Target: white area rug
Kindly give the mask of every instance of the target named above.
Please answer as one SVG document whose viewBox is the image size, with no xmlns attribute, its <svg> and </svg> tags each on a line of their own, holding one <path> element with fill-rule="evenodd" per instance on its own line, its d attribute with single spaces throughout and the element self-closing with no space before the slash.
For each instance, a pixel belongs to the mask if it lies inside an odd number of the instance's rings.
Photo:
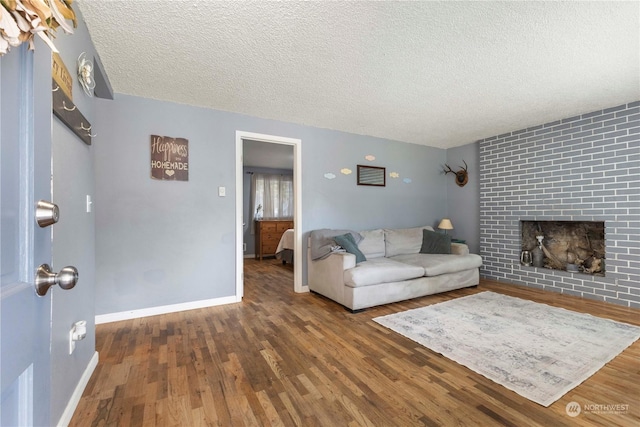
<svg viewBox="0 0 640 427">
<path fill-rule="evenodd" d="M 548 406 L 592 375 L 640 337 L 640 328 L 635 326 L 491 292 L 477 294 L 425 307 L 385 316 L 374 318 L 376 322 L 413 340 L 418 343 L 459 363 L 503 386 L 543 406 Z"/>
</svg>

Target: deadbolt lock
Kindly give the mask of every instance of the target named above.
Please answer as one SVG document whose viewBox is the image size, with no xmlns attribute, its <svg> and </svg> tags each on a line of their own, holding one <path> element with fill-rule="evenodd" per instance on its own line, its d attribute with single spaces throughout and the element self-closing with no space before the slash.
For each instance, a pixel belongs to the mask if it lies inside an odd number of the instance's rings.
<svg viewBox="0 0 640 427">
<path fill-rule="evenodd" d="M 36 220 L 38 225 L 42 228 L 52 225 L 58 222 L 59 218 L 59 209 L 57 205 L 53 203 L 43 200 L 39 200 L 36 205 Z"/>
</svg>

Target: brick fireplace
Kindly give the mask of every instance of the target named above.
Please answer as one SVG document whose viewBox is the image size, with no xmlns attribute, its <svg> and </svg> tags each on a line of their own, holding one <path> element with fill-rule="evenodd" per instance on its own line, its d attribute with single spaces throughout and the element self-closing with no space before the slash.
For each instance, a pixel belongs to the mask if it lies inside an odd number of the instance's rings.
<svg viewBox="0 0 640 427">
<path fill-rule="evenodd" d="M 495 136 L 479 141 L 480 185 L 480 252 L 485 261 L 480 275 L 487 278 L 640 308 L 640 101 Z M 589 275 L 578 272 L 521 265 L 521 221 L 592 221 L 604 223 L 606 273 Z"/>
</svg>

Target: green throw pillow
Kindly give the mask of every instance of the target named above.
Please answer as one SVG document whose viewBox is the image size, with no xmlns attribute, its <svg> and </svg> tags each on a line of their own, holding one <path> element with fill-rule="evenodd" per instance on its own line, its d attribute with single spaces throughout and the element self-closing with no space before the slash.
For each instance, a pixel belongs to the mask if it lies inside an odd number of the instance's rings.
<svg viewBox="0 0 640 427">
<path fill-rule="evenodd" d="M 349 253 L 355 254 L 356 258 L 356 264 L 361 262 L 366 261 L 366 257 L 359 249 L 353 236 L 349 233 L 342 235 L 334 237 L 335 242 L 343 248 Z"/>
<path fill-rule="evenodd" d="M 423 231 L 423 239 L 421 248 L 420 253 L 427 254 L 451 254 L 451 237 L 448 235 L 439 233 L 425 229 Z"/>
</svg>

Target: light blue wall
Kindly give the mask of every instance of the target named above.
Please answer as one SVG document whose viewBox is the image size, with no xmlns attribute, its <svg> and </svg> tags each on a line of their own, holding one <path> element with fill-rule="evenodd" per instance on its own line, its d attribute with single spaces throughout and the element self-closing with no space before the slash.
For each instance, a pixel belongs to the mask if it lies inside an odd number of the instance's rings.
<svg viewBox="0 0 640 427">
<path fill-rule="evenodd" d="M 446 157 L 445 150 L 269 120 L 185 105 L 116 94 L 114 101 L 98 100 L 96 109 L 98 136 L 95 141 L 96 205 L 96 315 L 235 295 L 235 131 L 239 130 L 302 139 L 302 230 L 305 237 L 311 230 L 321 228 L 349 228 L 361 230 L 382 227 L 409 227 L 427 224 L 435 226 L 447 212 L 446 178 L 440 172 Z M 189 139 L 189 182 L 156 181 L 150 178 L 149 138 L 152 134 Z M 387 178 L 387 186 L 383 188 L 356 186 L 356 164 L 385 166 L 388 172 L 399 172 L 399 179 Z M 217 197 L 218 186 L 226 186 L 227 197 Z M 354 171 L 351 175 L 340 174 L 342 167 Z M 372 163 L 364 159 L 368 153 L 377 157 Z M 335 180 L 324 179 L 326 173 L 336 174 Z M 303 263 L 303 282 L 306 283 L 306 263 Z M 402 178 L 411 178 L 411 184 L 403 183 Z"/>
<path fill-rule="evenodd" d="M 457 238 L 466 240 L 471 253 L 480 254 L 480 231 L 479 224 L 480 202 L 479 198 L 480 188 L 479 145 L 476 141 L 475 143 L 448 149 L 446 156 L 446 162 L 455 172 L 464 167 L 463 161 L 467 163 L 469 180 L 465 187 L 459 187 L 455 182 L 455 177 L 451 174 L 446 175 L 447 182 L 448 208 L 449 216 L 454 226 L 451 235 Z"/>
<path fill-rule="evenodd" d="M 85 213 L 85 197 L 94 193 L 94 172 L 92 147 L 86 145 L 57 118 L 52 116 L 50 130 L 52 136 L 53 202 L 60 207 L 60 221 L 52 227 L 53 240 L 52 247 L 52 266 L 55 272 L 70 264 L 79 269 L 79 280 L 75 288 L 66 291 L 56 286 L 51 289 L 51 346 L 50 351 L 51 385 L 38 383 L 37 387 L 44 387 L 50 395 L 50 425 L 57 424 L 64 412 L 76 388 L 95 353 L 95 311 L 94 300 L 95 278 L 95 224 L 93 214 Z M 78 20 L 78 25 L 73 35 L 66 35 L 59 29 L 54 42 L 73 80 L 73 102 L 89 121 L 95 121 L 94 107 L 95 99 L 85 95 L 77 81 L 76 72 L 76 61 L 81 52 L 86 52 L 88 59 L 94 58 L 95 50 L 79 9 L 74 7 Z M 87 337 L 82 341 L 78 342 L 74 353 L 69 356 L 69 332 L 74 322 L 80 320 L 87 320 Z M 51 87 L 51 61 L 40 65 L 41 85 L 48 91 Z M 49 97 L 49 103 L 39 106 L 51 114 L 51 101 Z M 37 49 L 49 50 L 46 46 L 39 44 Z"/>
</svg>

